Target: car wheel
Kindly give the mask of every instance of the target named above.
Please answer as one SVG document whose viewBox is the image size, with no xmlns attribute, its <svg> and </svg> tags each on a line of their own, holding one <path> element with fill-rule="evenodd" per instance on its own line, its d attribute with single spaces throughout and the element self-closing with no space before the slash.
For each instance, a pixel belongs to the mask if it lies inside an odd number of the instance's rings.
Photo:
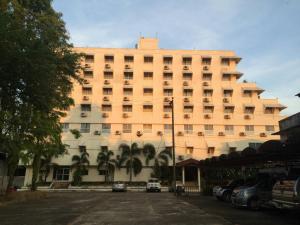
<svg viewBox="0 0 300 225">
<path fill-rule="evenodd" d="M 258 199 L 254 198 L 252 199 L 250 199 L 248 203 L 248 208 L 252 210 L 258 210 L 260 208 Z"/>
<path fill-rule="evenodd" d="M 222 196 L 222 199 L 226 202 L 230 202 L 231 200 L 231 196 L 229 192 L 225 192 Z"/>
</svg>

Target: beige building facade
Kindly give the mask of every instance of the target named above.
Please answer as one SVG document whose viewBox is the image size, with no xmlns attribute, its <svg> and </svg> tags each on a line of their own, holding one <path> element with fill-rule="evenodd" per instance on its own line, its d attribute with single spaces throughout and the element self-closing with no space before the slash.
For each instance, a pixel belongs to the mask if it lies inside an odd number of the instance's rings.
<svg viewBox="0 0 300 225">
<path fill-rule="evenodd" d="M 79 146 L 85 146 L 89 154 L 90 166 L 88 174 L 83 177 L 83 181 L 104 181 L 104 176 L 97 169 L 97 156 L 101 148 L 106 146 L 116 154 L 120 154 L 118 148 L 120 144 L 125 143 L 130 144 L 136 142 L 141 147 L 147 143 L 153 144 L 158 152 L 172 146 L 171 111 L 170 100 L 174 97 L 175 138 L 176 162 L 192 158 L 198 160 L 232 151 L 239 151 L 250 145 L 255 146 L 269 139 L 279 138 L 270 134 L 279 130 L 278 122 L 282 117 L 279 112 L 285 108 L 277 99 L 264 99 L 259 97 L 263 90 L 254 83 L 241 81 L 242 73 L 237 70 L 237 66 L 241 59 L 233 51 L 195 50 L 170 50 L 158 48 L 158 39 L 146 38 L 140 38 L 136 48 L 75 48 L 74 51 L 86 53 L 85 59 L 81 62 L 84 67 L 82 76 L 86 81 L 82 86 L 75 82 L 72 94 L 76 104 L 67 111 L 67 116 L 62 118 L 63 134 L 63 142 L 69 145 L 67 154 L 52 161 L 66 169 L 56 174 L 51 169 L 48 181 L 55 179 L 64 179 L 72 180 L 70 165 L 72 156 L 79 153 Z M 145 181 L 149 178 L 152 171 L 151 167 L 145 167 L 139 175 L 133 177 L 133 181 Z M 120 180 L 127 181 L 129 176 L 124 168 L 115 172 L 114 180 Z M 78 140 L 71 134 L 70 129 L 78 129 L 82 135 Z M 30 184 L 31 171 L 28 167 L 24 184 Z"/>
</svg>

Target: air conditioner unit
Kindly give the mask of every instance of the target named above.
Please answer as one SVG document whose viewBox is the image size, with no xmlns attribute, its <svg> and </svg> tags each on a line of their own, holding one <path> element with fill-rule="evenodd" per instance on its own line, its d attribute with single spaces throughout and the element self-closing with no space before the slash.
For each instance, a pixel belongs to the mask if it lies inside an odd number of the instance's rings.
<svg viewBox="0 0 300 225">
<path fill-rule="evenodd" d="M 239 135 L 242 136 L 246 136 L 245 132 L 240 132 Z"/>
<path fill-rule="evenodd" d="M 83 112 L 79 115 L 82 117 L 87 117 L 87 113 Z"/>
<path fill-rule="evenodd" d="M 102 116 L 103 118 L 107 118 L 108 117 L 108 113 L 103 113 Z"/>
<path fill-rule="evenodd" d="M 167 86 L 168 84 L 169 86 L 169 82 L 168 81 L 164 81 L 163 84 Z"/>
<path fill-rule="evenodd" d="M 125 85 L 129 85 L 130 84 L 128 80 L 125 80 L 124 83 Z"/>
<path fill-rule="evenodd" d="M 191 118 L 190 117 L 190 115 L 188 114 L 184 114 L 184 118 L 187 119 Z"/>
<path fill-rule="evenodd" d="M 168 66 L 164 66 L 164 70 L 169 70 L 169 67 Z"/>
<path fill-rule="evenodd" d="M 105 64 L 105 68 L 108 69 L 112 68 L 111 67 L 109 64 Z"/>
<path fill-rule="evenodd" d="M 164 118 L 170 118 L 170 115 L 168 114 L 164 114 Z"/>
<path fill-rule="evenodd" d="M 246 115 L 245 114 L 244 119 L 251 119 L 250 115 Z"/>
<path fill-rule="evenodd" d="M 182 155 L 178 155 L 178 160 L 184 160 L 184 156 Z"/>
<path fill-rule="evenodd" d="M 125 69 L 130 69 L 130 65 L 125 65 Z"/>
<path fill-rule="evenodd" d="M 198 132 L 198 136 L 204 136 L 204 133 L 202 132 Z"/>
<path fill-rule="evenodd" d="M 208 103 L 210 100 L 209 98 L 204 98 L 203 101 L 204 102 Z"/>
<path fill-rule="evenodd" d="M 90 64 L 85 64 L 85 68 L 90 68 L 91 67 Z"/>
<path fill-rule="evenodd" d="M 189 67 L 188 66 L 184 66 L 183 69 L 184 70 L 189 70 Z"/>
<path fill-rule="evenodd" d="M 223 98 L 223 102 L 225 103 L 229 103 L 229 99 L 227 98 Z"/>
<path fill-rule="evenodd" d="M 91 83 L 87 80 L 84 80 L 83 83 L 85 84 L 89 84 Z"/>
<path fill-rule="evenodd" d="M 83 100 L 86 101 L 90 100 L 89 99 L 89 97 L 87 96 L 83 96 Z"/>
<path fill-rule="evenodd" d="M 219 132 L 218 135 L 221 136 L 225 136 L 225 133 L 223 132 Z"/>
<path fill-rule="evenodd" d="M 128 97 L 124 97 L 123 100 L 124 101 L 129 101 L 129 98 Z"/>
<path fill-rule="evenodd" d="M 209 83 L 207 82 L 203 82 L 203 86 L 209 86 Z"/>
<path fill-rule="evenodd" d="M 167 97 L 165 97 L 164 100 L 164 102 L 170 102 L 170 99 Z"/>
<path fill-rule="evenodd" d="M 115 135 L 121 135 L 121 133 L 118 129 L 115 133 Z"/>
<path fill-rule="evenodd" d="M 158 131 L 157 134 L 158 136 L 162 136 L 163 135 L 162 131 Z"/>
<path fill-rule="evenodd" d="M 183 136 L 184 135 L 182 131 L 180 131 L 176 134 L 179 136 Z"/>
<path fill-rule="evenodd" d="M 95 132 L 94 130 L 94 135 L 101 135 L 101 132 L 97 130 Z"/>
<path fill-rule="evenodd" d="M 136 135 L 139 137 L 142 136 L 143 132 L 142 134 L 142 131 L 137 131 Z"/>
<path fill-rule="evenodd" d="M 109 99 L 106 95 L 104 98 L 103 96 L 103 101 L 109 101 Z"/>
<path fill-rule="evenodd" d="M 224 119 L 230 119 L 231 118 L 230 115 L 224 115 Z"/>
<path fill-rule="evenodd" d="M 123 118 L 128 118 L 128 114 L 127 113 L 123 113 Z"/>
<path fill-rule="evenodd" d="M 210 119 L 211 117 L 211 115 L 207 114 L 205 114 L 204 117 L 206 119 Z"/>
<path fill-rule="evenodd" d="M 190 102 L 189 98 L 184 98 L 184 102 Z"/>
<path fill-rule="evenodd" d="M 206 71 L 210 69 L 209 68 L 208 66 L 204 66 L 203 69 L 204 70 Z"/>
<path fill-rule="evenodd" d="M 188 86 L 189 85 L 187 81 L 184 81 L 183 84 L 183 86 Z"/>
<path fill-rule="evenodd" d="M 109 80 L 105 80 L 104 83 L 106 85 L 110 84 L 110 81 Z"/>
<path fill-rule="evenodd" d="M 260 133 L 260 137 L 266 137 L 267 136 L 266 133 L 262 132 L 264 133 Z"/>
</svg>

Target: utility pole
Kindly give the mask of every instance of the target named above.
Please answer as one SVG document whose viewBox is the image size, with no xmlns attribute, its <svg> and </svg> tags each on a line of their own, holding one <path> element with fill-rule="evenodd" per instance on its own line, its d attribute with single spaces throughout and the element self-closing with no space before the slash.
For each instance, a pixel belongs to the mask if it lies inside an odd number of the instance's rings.
<svg viewBox="0 0 300 225">
<path fill-rule="evenodd" d="M 172 151 L 173 167 L 173 188 L 175 194 L 176 191 L 176 173 L 175 156 L 175 138 L 174 121 L 174 97 L 172 97 L 172 101 L 171 99 L 170 104 L 172 108 Z"/>
</svg>

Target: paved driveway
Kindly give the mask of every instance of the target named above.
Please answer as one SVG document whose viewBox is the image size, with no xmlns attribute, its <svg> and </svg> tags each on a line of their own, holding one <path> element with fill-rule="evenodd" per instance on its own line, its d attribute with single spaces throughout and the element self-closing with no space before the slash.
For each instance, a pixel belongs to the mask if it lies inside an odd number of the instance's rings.
<svg viewBox="0 0 300 225">
<path fill-rule="evenodd" d="M 5 207 L 0 207 L 0 225 L 10 224 L 23 225 L 33 225 L 37 224 L 42 225 L 70 224 L 75 225 L 82 224 L 113 225 L 117 224 L 124 225 L 147 224 L 151 225 L 186 224 L 204 224 L 211 225 L 232 224 L 221 217 L 209 214 L 202 210 L 192 204 L 188 203 L 182 199 L 178 199 L 169 193 L 96 193 L 50 193 L 46 199 L 41 200 L 29 201 L 25 203 L 9 205 Z"/>
</svg>

